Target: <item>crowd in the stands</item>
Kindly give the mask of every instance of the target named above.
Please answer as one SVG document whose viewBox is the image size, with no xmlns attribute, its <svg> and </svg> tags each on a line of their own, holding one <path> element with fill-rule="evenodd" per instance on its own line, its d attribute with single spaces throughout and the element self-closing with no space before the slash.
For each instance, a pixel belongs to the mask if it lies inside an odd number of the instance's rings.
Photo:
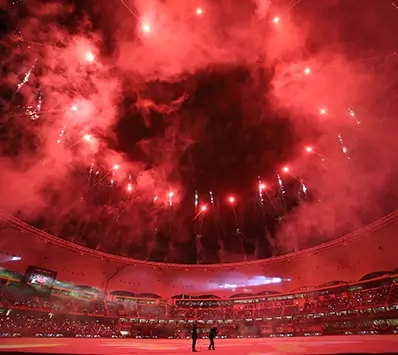
<svg viewBox="0 0 398 355">
<path fill-rule="evenodd" d="M 314 290 L 284 294 L 262 295 L 224 299 L 215 298 L 211 299 L 176 298 L 171 300 L 129 297 L 117 295 L 107 295 L 76 290 L 43 290 L 18 282 L 0 279 L 0 336 L 32 336 L 105 337 L 127 336 L 142 337 L 187 337 L 193 324 L 197 322 L 200 333 L 206 334 L 208 328 L 216 325 L 220 330 L 220 336 L 234 337 L 247 336 L 282 336 L 305 335 L 342 334 L 398 333 L 398 279 L 388 277 L 355 285 L 336 286 Z"/>
</svg>

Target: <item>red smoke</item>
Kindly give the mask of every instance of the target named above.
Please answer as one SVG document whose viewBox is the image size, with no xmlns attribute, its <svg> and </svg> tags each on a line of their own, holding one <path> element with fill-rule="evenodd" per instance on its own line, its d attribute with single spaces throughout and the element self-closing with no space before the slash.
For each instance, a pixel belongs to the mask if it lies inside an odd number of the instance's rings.
<svg viewBox="0 0 398 355">
<path fill-rule="evenodd" d="M 1 80 L 15 90 L 13 98 L 3 102 L 8 108 L 15 96 L 34 110 L 34 114 L 24 116 L 20 129 L 36 135 L 40 143 L 34 155 L 26 143 L 15 157 L 3 154 L 0 161 L 0 207 L 12 213 L 23 211 L 25 215 L 38 216 L 49 204 L 43 197 L 43 190 L 50 186 L 59 193 L 59 218 L 80 209 L 87 192 L 86 185 L 92 182 L 96 173 L 106 177 L 113 184 L 122 184 L 130 194 L 121 203 L 105 212 L 114 215 L 117 222 L 137 226 L 137 239 L 151 251 L 151 241 L 145 240 L 143 231 L 156 229 L 159 215 L 148 216 L 145 212 L 134 210 L 134 199 L 145 200 L 151 210 L 169 205 L 169 191 L 173 191 L 172 204 L 177 205 L 184 196 L 178 169 L 179 159 L 188 148 L 204 135 L 200 119 L 192 130 L 184 129 L 184 117 L 179 115 L 180 108 L 195 96 L 195 88 L 187 79 L 186 90 L 179 93 L 148 91 L 144 83 L 162 80 L 173 84 L 212 66 L 243 65 L 251 70 L 254 81 L 261 83 L 259 69 L 273 67 L 272 91 L 263 94 L 259 103 L 268 100 L 276 113 L 282 111 L 288 114 L 300 139 L 308 138 L 308 129 L 317 131 L 316 139 L 310 141 L 312 154 L 304 154 L 300 150 L 290 162 L 279 162 L 280 166 L 289 163 L 288 173 L 303 179 L 317 197 L 318 203 L 304 203 L 286 218 L 279 235 L 278 244 L 282 250 L 298 249 L 315 239 L 322 241 L 348 228 L 358 228 L 362 223 L 360 212 L 368 203 L 375 212 L 379 207 L 373 197 L 385 186 L 394 167 L 395 153 L 398 147 L 394 129 L 380 128 L 381 108 L 391 111 L 383 97 L 394 79 L 370 68 L 367 58 L 355 59 L 345 46 L 335 44 L 345 40 L 324 17 L 322 28 L 314 28 L 314 17 L 329 7 L 318 5 L 300 13 L 300 4 L 292 9 L 267 0 L 221 2 L 217 5 L 209 1 L 197 3 L 183 0 L 153 1 L 127 1 L 129 9 L 118 3 L 111 11 L 107 2 L 97 4 L 97 11 L 110 11 L 116 50 L 109 55 L 102 54 L 105 40 L 103 32 L 93 29 L 89 15 L 72 29 L 60 23 L 60 19 L 72 15 L 76 8 L 61 2 L 46 3 L 32 2 L 27 3 L 29 16 L 19 24 L 22 41 L 19 45 L 13 36 L 7 39 L 8 53 L 3 60 L 12 70 Z M 140 141 L 138 147 L 152 162 L 150 167 L 142 163 L 133 163 L 115 148 L 118 144 L 114 131 L 126 78 L 137 99 L 131 106 L 143 115 L 147 129 L 153 125 L 148 112 L 156 112 L 172 118 L 164 136 Z M 356 141 L 367 141 L 371 147 L 350 160 L 339 148 L 338 134 L 343 137 L 345 145 L 353 147 Z M 80 186 L 71 186 L 71 175 L 76 165 L 87 170 Z M 317 30 L 327 32 L 332 29 L 333 44 L 310 41 L 318 37 Z M 367 12 L 361 23 L 363 32 L 374 31 L 371 12 Z M 110 228 L 101 244 L 113 244 L 127 236 L 113 236 Z M 177 238 L 185 239 L 184 226 L 180 221 L 175 225 Z M 386 58 L 390 48 L 392 39 L 385 40 Z M 379 27 L 381 39 L 392 34 Z M 41 106 L 37 106 L 38 87 L 43 98 Z M 1 143 L 4 149 L 14 139 L 10 135 L 9 140 Z M 7 114 L 3 121 L 13 120 L 12 114 Z M 101 220 L 100 212 L 89 219 Z M 265 113 L 255 120 L 268 119 Z M 359 14 L 363 7 L 356 5 Z"/>
</svg>

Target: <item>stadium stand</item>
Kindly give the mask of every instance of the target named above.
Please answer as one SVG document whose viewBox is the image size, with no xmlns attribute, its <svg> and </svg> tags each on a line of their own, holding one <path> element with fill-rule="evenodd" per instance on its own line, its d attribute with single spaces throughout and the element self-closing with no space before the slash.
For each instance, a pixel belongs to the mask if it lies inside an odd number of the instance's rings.
<svg viewBox="0 0 398 355">
<path fill-rule="evenodd" d="M 200 336 L 205 336 L 211 327 L 218 326 L 221 337 L 274 337 L 398 333 L 398 271 L 396 263 L 398 211 L 358 231 L 310 249 L 272 258 L 237 263 L 209 265 L 191 265 L 158 263 L 130 259 L 85 248 L 38 230 L 0 211 L 0 336 L 91 337 L 120 337 L 183 338 L 188 336 L 193 324 L 197 323 Z M 25 275 L 35 265 L 54 274 L 52 285 L 34 283 Z M 259 285 L 250 284 L 259 278 L 266 281 Z M 231 283 L 244 286 L 231 287 Z"/>
<path fill-rule="evenodd" d="M 221 298 L 210 295 L 195 297 L 179 295 L 169 299 L 163 299 L 155 295 L 147 295 L 144 299 L 128 292 L 115 292 L 104 294 L 77 287 L 70 289 L 53 288 L 49 290 L 4 278 L 0 280 L 0 336 L 95 337 L 125 337 L 180 338 L 188 336 L 193 322 L 198 324 L 199 333 L 205 336 L 211 327 L 218 326 L 221 337 L 272 337 L 347 334 L 377 334 L 398 333 L 398 275 L 394 272 L 374 273 L 375 278 L 364 277 L 356 283 L 332 283 L 307 291 L 298 290 L 288 293 L 271 292 L 261 295 L 234 295 L 228 298 Z"/>
</svg>

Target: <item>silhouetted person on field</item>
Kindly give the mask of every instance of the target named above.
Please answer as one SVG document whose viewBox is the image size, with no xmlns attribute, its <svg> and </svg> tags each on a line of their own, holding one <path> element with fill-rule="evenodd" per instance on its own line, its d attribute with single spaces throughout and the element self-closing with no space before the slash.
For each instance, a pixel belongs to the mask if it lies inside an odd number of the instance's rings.
<svg viewBox="0 0 398 355">
<path fill-rule="evenodd" d="M 197 330 L 197 326 L 195 323 L 192 330 L 192 351 L 195 352 L 196 352 L 195 346 L 196 348 L 196 342 L 198 337 Z"/>
<path fill-rule="evenodd" d="M 209 349 L 210 350 L 215 350 L 214 343 L 214 339 L 215 337 L 218 333 L 218 329 L 215 327 L 210 330 L 209 337 L 210 342 Z"/>
</svg>

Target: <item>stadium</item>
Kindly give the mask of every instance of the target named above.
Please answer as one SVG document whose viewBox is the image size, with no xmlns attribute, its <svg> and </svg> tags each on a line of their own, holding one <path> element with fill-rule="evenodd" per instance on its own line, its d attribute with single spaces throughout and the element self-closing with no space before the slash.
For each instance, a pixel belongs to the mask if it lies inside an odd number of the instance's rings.
<svg viewBox="0 0 398 355">
<path fill-rule="evenodd" d="M 96 354 L 143 354 L 166 355 L 213 351 L 223 355 L 398 353 L 398 205 L 397 122 L 398 5 L 388 0 L 292 0 L 5 0 L 0 1 L 0 40 L 1 64 L 0 89 L 0 351 L 5 353 Z"/>
<path fill-rule="evenodd" d="M 94 251 L 65 241 L 40 231 L 10 216 L 2 216 L 1 242 L 0 247 L 2 264 L 1 283 L 1 335 L 10 337 L 5 344 L 31 351 L 46 351 L 46 347 L 57 346 L 58 340 L 51 345 L 52 338 L 66 337 L 79 338 L 135 338 L 137 342 L 126 345 L 116 341 L 111 347 L 126 346 L 154 353 L 175 353 L 176 349 L 186 349 L 190 345 L 185 342 L 170 340 L 190 338 L 190 331 L 194 323 L 198 324 L 199 338 L 206 336 L 210 328 L 217 326 L 220 330 L 220 350 L 231 352 L 229 339 L 240 338 L 243 342 L 233 345 L 240 352 L 263 346 L 281 348 L 281 342 L 259 342 L 259 337 L 268 339 L 335 336 L 333 343 L 340 342 L 339 352 L 348 352 L 349 346 L 342 336 L 363 336 L 364 348 L 354 342 L 357 351 L 367 351 L 367 341 L 375 334 L 396 334 L 398 330 L 398 271 L 396 265 L 398 214 L 394 213 L 354 233 L 311 249 L 261 261 L 213 265 L 179 265 L 132 260 Z M 397 349 L 397 339 L 386 337 L 376 349 L 381 352 Z M 37 337 L 51 340 L 29 341 L 31 348 L 13 339 L 20 337 Z M 316 349 L 303 350 L 297 341 L 294 345 L 303 351 L 322 351 L 329 340 L 323 340 Z M 275 281 L 259 285 L 249 282 L 260 277 Z M 63 352 L 72 352 L 77 343 L 61 346 Z M 148 343 L 144 339 L 156 339 L 162 344 Z M 225 289 L 226 284 L 232 285 L 231 289 Z"/>
</svg>

